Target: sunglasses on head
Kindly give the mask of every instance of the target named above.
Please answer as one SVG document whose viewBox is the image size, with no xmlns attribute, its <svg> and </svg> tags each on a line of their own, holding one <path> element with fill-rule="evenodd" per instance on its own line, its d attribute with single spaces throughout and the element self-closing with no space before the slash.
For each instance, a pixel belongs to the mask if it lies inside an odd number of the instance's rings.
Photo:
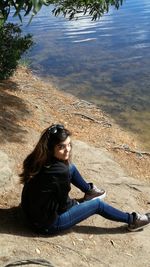
<svg viewBox="0 0 150 267">
<path fill-rule="evenodd" d="M 48 132 L 51 134 L 55 134 L 59 131 L 57 130 L 60 130 L 64 129 L 64 126 L 60 124 L 56 124 L 52 125 L 52 126 L 48 128 Z"/>
</svg>

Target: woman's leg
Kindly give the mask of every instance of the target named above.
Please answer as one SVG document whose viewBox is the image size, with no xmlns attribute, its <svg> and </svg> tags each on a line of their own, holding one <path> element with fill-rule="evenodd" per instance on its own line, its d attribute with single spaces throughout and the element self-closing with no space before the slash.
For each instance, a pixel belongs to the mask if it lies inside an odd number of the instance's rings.
<svg viewBox="0 0 150 267">
<path fill-rule="evenodd" d="M 132 214 L 126 213 L 119 210 L 103 202 L 99 199 L 95 199 L 93 200 L 84 202 L 78 205 L 73 206 L 72 208 L 60 215 L 53 225 L 48 228 L 50 229 L 47 229 L 47 233 L 55 234 L 56 233 L 60 231 L 68 229 L 74 225 L 75 225 L 80 222 L 95 214 L 99 214 L 107 219 L 115 221 L 122 222 L 129 224 L 133 223 L 133 218 Z"/>
<path fill-rule="evenodd" d="M 89 191 L 90 187 L 90 184 L 86 182 L 83 178 L 74 164 L 70 164 L 69 168 L 71 176 L 71 183 L 81 190 L 81 191 L 85 193 L 85 192 Z"/>
<path fill-rule="evenodd" d="M 78 170 L 74 164 L 70 164 L 69 168 L 70 170 L 71 181 L 69 181 L 83 192 L 85 193 L 84 197 L 83 198 L 84 202 L 85 200 L 89 200 L 98 197 L 102 199 L 103 198 L 106 196 L 106 192 L 105 190 L 101 188 L 102 189 L 97 188 L 93 183 L 87 183 L 81 175 Z"/>
</svg>

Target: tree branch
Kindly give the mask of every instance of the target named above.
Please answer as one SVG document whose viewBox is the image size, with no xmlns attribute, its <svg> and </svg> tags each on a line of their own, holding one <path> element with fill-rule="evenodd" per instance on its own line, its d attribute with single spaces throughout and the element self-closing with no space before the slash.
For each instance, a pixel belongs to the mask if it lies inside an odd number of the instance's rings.
<svg viewBox="0 0 150 267">
<path fill-rule="evenodd" d="M 72 113 L 72 114 L 80 116 L 86 119 L 88 119 L 94 122 L 102 125 L 106 127 L 110 127 L 113 125 L 110 123 L 106 122 L 97 120 L 92 117 L 91 116 L 76 112 Z"/>
<path fill-rule="evenodd" d="M 122 146 L 117 146 L 113 147 L 113 150 L 124 150 L 125 152 L 134 153 L 142 157 L 143 155 L 150 156 L 150 152 L 144 151 L 139 151 L 131 149 L 130 149 L 128 145 L 120 145 Z"/>
</svg>

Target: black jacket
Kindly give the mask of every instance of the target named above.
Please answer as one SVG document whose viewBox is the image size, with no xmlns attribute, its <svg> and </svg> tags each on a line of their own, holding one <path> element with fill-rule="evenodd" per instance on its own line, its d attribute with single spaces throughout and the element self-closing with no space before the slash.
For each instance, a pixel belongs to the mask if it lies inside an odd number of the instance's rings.
<svg viewBox="0 0 150 267">
<path fill-rule="evenodd" d="M 27 218 L 34 228 L 44 228 L 53 223 L 57 216 L 67 210 L 70 205 L 71 199 L 68 204 L 68 194 L 70 190 L 70 186 L 69 167 L 61 161 L 55 161 L 49 166 L 45 167 L 36 175 L 32 178 L 24 185 L 22 193 L 21 204 L 23 210 Z"/>
</svg>

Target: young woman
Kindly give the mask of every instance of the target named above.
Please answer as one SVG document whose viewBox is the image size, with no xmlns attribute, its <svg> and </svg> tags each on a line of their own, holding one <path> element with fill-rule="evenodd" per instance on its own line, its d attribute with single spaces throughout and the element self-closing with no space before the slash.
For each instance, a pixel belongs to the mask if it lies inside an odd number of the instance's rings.
<svg viewBox="0 0 150 267">
<path fill-rule="evenodd" d="M 144 214 L 142 215 L 135 212 L 130 213 L 123 212 L 105 203 L 101 199 L 105 197 L 106 193 L 103 189 L 99 189 L 91 183 L 87 183 L 82 177 L 74 164 L 71 163 L 71 152 L 72 148 L 70 131 L 60 124 L 53 124 L 43 132 L 34 150 L 28 155 L 23 164 L 23 171 L 20 176 L 21 178 L 21 182 L 24 184 L 22 193 L 21 204 L 23 210 L 33 230 L 39 233 L 46 234 L 55 234 L 67 229 L 91 216 L 95 214 L 101 215 L 107 219 L 114 221 L 122 222 L 127 224 L 130 231 L 135 231 L 142 228 L 150 223 L 150 213 Z M 83 202 L 79 203 L 74 199 L 69 199 L 70 184 L 72 183 L 84 193 Z"/>
</svg>

